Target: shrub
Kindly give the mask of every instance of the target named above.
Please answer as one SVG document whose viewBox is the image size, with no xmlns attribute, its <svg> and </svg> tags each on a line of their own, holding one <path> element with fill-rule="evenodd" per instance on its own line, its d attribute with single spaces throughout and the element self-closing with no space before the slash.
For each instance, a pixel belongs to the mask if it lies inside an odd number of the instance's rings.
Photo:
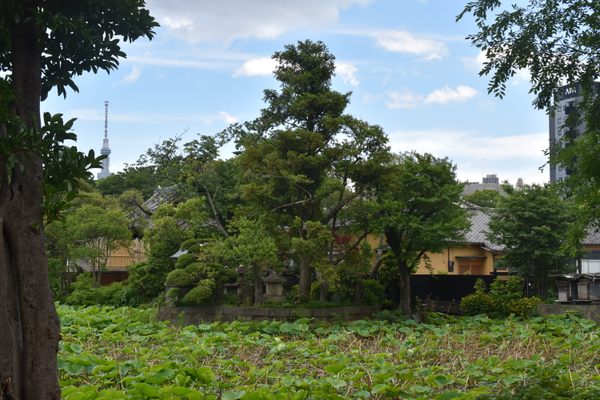
<svg viewBox="0 0 600 400">
<path fill-rule="evenodd" d="M 364 303 L 370 305 L 374 305 L 381 304 L 385 298 L 384 287 L 377 280 L 371 279 L 366 279 L 361 282 L 362 288 L 362 299 Z"/>
<path fill-rule="evenodd" d="M 184 296 L 181 302 L 184 305 L 199 305 L 208 303 L 212 299 L 213 289 L 203 284 L 201 284 L 194 288 Z"/>
<path fill-rule="evenodd" d="M 181 289 L 177 288 L 171 288 L 166 292 L 165 297 L 165 301 L 168 303 L 173 304 L 177 302 L 179 298 Z"/>
<path fill-rule="evenodd" d="M 72 305 L 87 306 L 91 305 L 102 304 L 102 294 L 99 288 L 94 287 L 94 277 L 88 273 L 83 273 L 78 275 L 75 281 L 72 285 L 73 292 L 65 299 L 65 303 Z"/>
<path fill-rule="evenodd" d="M 190 239 L 184 240 L 180 247 L 181 250 L 185 250 L 192 251 L 192 247 L 200 245 L 197 239 L 192 239 L 194 238 Z"/>
<path fill-rule="evenodd" d="M 128 284 L 130 289 L 129 305 L 135 306 L 148 303 L 160 294 L 164 289 L 164 282 L 166 274 L 163 269 L 164 268 L 144 262 L 129 267 L 129 275 Z"/>
<path fill-rule="evenodd" d="M 542 301 L 538 298 L 534 297 L 530 298 L 523 297 L 522 282 L 518 277 L 511 277 L 508 281 L 503 281 L 496 279 L 490 286 L 489 291 L 486 291 L 485 283 L 482 280 L 478 279 L 475 285 L 475 293 L 464 297 L 461 302 L 461 309 L 464 314 L 469 315 L 485 314 L 493 318 L 502 318 L 512 314 L 525 318 L 531 314 Z"/>
<path fill-rule="evenodd" d="M 96 288 L 100 292 L 101 300 L 101 304 L 114 306 L 116 307 L 129 305 L 129 301 L 130 293 L 129 287 L 126 282 L 117 282 L 109 285 Z"/>
<path fill-rule="evenodd" d="M 165 286 L 169 286 L 182 287 L 189 286 L 194 284 L 194 277 L 190 273 L 183 269 L 175 269 L 168 274 L 165 281 Z"/>
<path fill-rule="evenodd" d="M 64 300 L 67 304 L 83 306 L 97 305 L 125 306 L 130 304 L 130 291 L 129 287 L 126 283 L 122 282 L 113 283 L 106 286 L 94 287 L 94 279 L 91 274 L 85 273 L 77 276 L 75 283 L 73 285 L 73 292 Z"/>
<path fill-rule="evenodd" d="M 183 269 L 196 261 L 198 257 L 194 254 L 190 253 L 180 255 L 176 262 L 175 267 L 181 269 Z"/>
</svg>

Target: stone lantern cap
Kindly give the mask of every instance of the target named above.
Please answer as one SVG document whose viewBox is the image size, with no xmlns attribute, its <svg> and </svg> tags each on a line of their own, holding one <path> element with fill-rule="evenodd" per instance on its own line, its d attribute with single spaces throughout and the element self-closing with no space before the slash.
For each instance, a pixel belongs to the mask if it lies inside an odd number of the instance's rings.
<svg viewBox="0 0 600 400">
<path fill-rule="evenodd" d="M 261 279 L 264 281 L 262 282 L 275 284 L 278 283 L 283 283 L 286 281 L 285 278 L 281 277 L 278 273 L 273 270 L 271 270 L 267 276 Z"/>
</svg>

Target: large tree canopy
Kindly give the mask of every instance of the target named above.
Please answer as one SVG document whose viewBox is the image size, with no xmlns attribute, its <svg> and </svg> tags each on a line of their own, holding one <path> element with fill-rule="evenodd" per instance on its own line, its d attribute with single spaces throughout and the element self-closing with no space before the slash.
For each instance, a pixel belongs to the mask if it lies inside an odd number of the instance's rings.
<svg viewBox="0 0 600 400">
<path fill-rule="evenodd" d="M 333 248 L 333 239 L 338 231 L 343 228 L 350 230 L 357 226 L 349 217 L 341 224 L 340 216 L 357 199 L 364 198 L 373 185 L 373 178 L 388 155 L 387 138 L 380 127 L 360 121 L 345 113 L 351 93 L 341 93 L 332 89 L 331 82 L 335 68 L 335 58 L 323 43 L 308 40 L 285 46 L 284 51 L 276 52 L 273 57 L 279 63 L 274 74 L 280 85 L 279 90 L 264 90 L 266 105 L 258 118 L 242 125 L 235 125 L 226 132 L 234 137 L 240 150 L 239 162 L 244 175 L 243 196 L 255 214 L 264 214 L 272 223 L 273 229 L 289 240 L 296 239 L 294 249 L 303 248 L 297 240 L 309 241 L 310 231 L 322 231 L 314 225 L 320 224 L 330 231 L 330 243 L 323 241 L 324 251 L 329 253 L 330 263 L 340 263 L 347 251 Z M 312 270 L 314 266 L 307 254 L 295 250 L 293 256 L 300 267 L 300 296 L 305 299 L 309 296 Z M 349 249 L 354 249 L 367 235 L 363 228 Z"/>
<path fill-rule="evenodd" d="M 75 138 L 70 131 L 72 122 L 63 123 L 60 116 L 44 116 L 43 126 L 40 120 L 40 102 L 54 88 L 64 96 L 67 88 L 78 90 L 73 78 L 85 72 L 111 71 L 117 67 L 118 59 L 125 56 L 120 47 L 120 41 L 132 41 L 142 36 L 152 37 L 155 21 L 144 7 L 144 0 L 86 0 L 71 2 L 52 0 L 0 0 L 0 70 L 6 73 L 0 80 L 0 302 L 0 324 L 3 330 L 0 336 L 0 397 L 16 399 L 56 399 L 60 397 L 56 360 L 59 336 L 59 324 L 49 288 L 43 224 L 45 200 L 47 209 L 55 215 L 62 203 L 62 193 L 76 191 L 78 179 L 89 176 L 86 169 L 96 164 L 97 160 L 92 153 L 85 156 L 72 147 L 63 146 L 62 141 Z"/>
<path fill-rule="evenodd" d="M 511 270 L 535 283 L 538 296 L 543 298 L 547 296 L 549 274 L 568 272 L 575 268 L 569 255 L 577 254 L 577 248 L 570 248 L 567 240 L 569 227 L 573 219 L 573 205 L 561 198 L 554 187 L 533 185 L 524 187 L 520 190 L 511 189 L 507 196 L 501 199 L 498 207 L 493 215 L 489 225 L 490 230 L 489 235 L 490 240 L 504 246 L 505 250 L 501 261 Z"/>
<path fill-rule="evenodd" d="M 462 185 L 456 181 L 455 168 L 449 160 L 436 158 L 428 154 L 407 153 L 397 156 L 381 179 L 378 197 L 377 223 L 386 240 L 394 256 L 399 276 L 399 288 L 401 292 L 400 310 L 407 315 L 411 313 L 410 275 L 424 258 L 427 252 L 439 252 L 450 243 L 461 239 L 469 224 L 466 212 L 459 204 Z"/>
</svg>

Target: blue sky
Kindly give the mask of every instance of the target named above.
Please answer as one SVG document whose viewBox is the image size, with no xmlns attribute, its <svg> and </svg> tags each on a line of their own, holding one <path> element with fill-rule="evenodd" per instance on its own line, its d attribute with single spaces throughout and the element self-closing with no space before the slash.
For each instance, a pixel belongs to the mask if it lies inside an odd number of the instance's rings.
<svg viewBox="0 0 600 400">
<path fill-rule="evenodd" d="M 262 90 L 278 86 L 271 73 L 273 66 L 270 56 L 287 44 L 306 39 L 322 40 L 336 57 L 337 75 L 333 82 L 334 90 L 354 92 L 348 113 L 384 128 L 395 152 L 414 150 L 450 158 L 457 166 L 459 180 L 480 181 L 482 176 L 493 173 L 514 184 L 520 176 L 527 183 L 547 182 L 548 169 L 538 170 L 546 162 L 542 152 L 548 145 L 548 117 L 531 106 L 527 71 L 518 72 L 509 85 L 506 97 L 501 100 L 487 94 L 487 79 L 477 76 L 485 57 L 464 38 L 476 30 L 472 18 L 454 22 L 465 1 L 452 0 L 149 0 L 147 6 L 161 25 L 152 41 L 143 40 L 123 46 L 128 56 L 112 74 L 90 74 L 77 78 L 80 93 L 69 93 L 66 100 L 53 94 L 42 105 L 43 110 L 78 118 L 75 126 L 80 150 L 100 149 L 104 130 L 104 101 L 109 100 L 109 135 L 111 147 L 111 171 L 121 170 L 126 163 L 132 163 L 149 147 L 169 137 L 183 135 L 183 141 L 192 140 L 199 134 L 214 134 L 233 122 L 255 119 L 263 105 Z M 226 148 L 221 156 L 229 156 Z"/>
</svg>

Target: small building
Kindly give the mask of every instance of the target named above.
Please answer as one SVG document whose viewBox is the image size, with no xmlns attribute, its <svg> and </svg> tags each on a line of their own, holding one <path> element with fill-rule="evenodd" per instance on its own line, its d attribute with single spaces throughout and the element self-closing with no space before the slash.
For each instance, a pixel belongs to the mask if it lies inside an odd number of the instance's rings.
<svg viewBox="0 0 600 400">
<path fill-rule="evenodd" d="M 586 273 L 582 274 L 571 274 L 561 275 L 557 277 L 558 298 L 558 302 L 563 303 L 583 303 L 600 304 L 600 273 Z"/>
</svg>

